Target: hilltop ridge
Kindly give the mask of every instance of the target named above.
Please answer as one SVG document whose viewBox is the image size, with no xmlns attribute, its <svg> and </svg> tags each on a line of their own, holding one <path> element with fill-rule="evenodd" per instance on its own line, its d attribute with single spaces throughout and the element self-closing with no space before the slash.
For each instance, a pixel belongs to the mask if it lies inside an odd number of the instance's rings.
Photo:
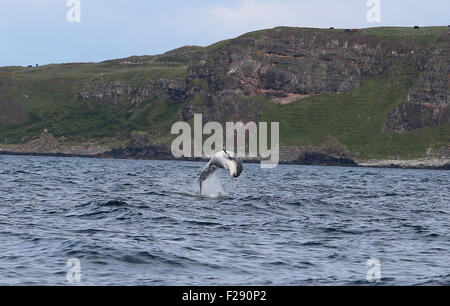
<svg viewBox="0 0 450 306">
<path fill-rule="evenodd" d="M 106 151 L 127 146 L 134 131 L 146 131 L 153 144 L 166 149 L 173 138 L 169 131 L 172 123 L 180 120 L 191 121 L 194 113 L 202 113 L 205 121 L 280 121 L 280 143 L 284 147 L 319 147 L 328 137 L 332 137 L 356 159 L 406 159 L 436 156 L 447 159 L 450 143 L 449 77 L 450 73 L 450 32 L 448 27 L 427 27 L 418 29 L 390 27 L 351 30 L 279 27 L 249 33 L 205 47 L 185 46 L 160 55 L 131 57 L 95 63 L 56 64 L 36 67 L 0 67 L 0 149 L 19 152 L 24 145 L 39 138 L 44 130 L 74 146 L 88 143 L 102 146 Z"/>
</svg>

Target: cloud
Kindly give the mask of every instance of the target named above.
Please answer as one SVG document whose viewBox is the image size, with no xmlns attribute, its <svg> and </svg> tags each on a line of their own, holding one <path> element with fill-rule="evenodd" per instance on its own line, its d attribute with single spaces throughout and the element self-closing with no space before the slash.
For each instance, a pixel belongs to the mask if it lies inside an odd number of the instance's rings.
<svg viewBox="0 0 450 306">
<path fill-rule="evenodd" d="M 360 16 L 355 15 L 355 11 L 351 12 L 338 1 L 326 1 L 322 0 L 308 1 L 298 1 L 288 0 L 278 1 L 272 0 L 266 1 L 246 0 L 233 7 L 223 5 L 209 7 L 204 13 L 209 22 L 218 26 L 235 29 L 246 30 L 269 28 L 282 25 L 287 26 L 316 27 L 328 27 L 341 20 L 347 20 L 351 17 L 360 19 L 365 17 L 365 11 L 361 9 Z"/>
<path fill-rule="evenodd" d="M 155 23 L 173 38 L 177 37 L 178 46 L 184 44 L 207 45 L 222 40 L 238 36 L 247 32 L 280 26 L 307 27 L 317 27 L 326 28 L 331 26 L 340 27 L 354 27 L 365 22 L 366 14 L 366 0 L 347 0 L 343 5 L 341 1 L 319 0 L 220 0 L 203 5 L 199 5 L 168 11 L 158 17 Z"/>
<path fill-rule="evenodd" d="M 95 61 L 137 54 L 157 54 L 184 45 L 207 45 L 252 31 L 279 26 L 356 28 L 363 27 L 389 25 L 446 25 L 448 17 L 443 13 L 449 10 L 449 0 L 434 0 L 432 5 L 421 0 L 382 0 L 382 23 L 368 23 L 366 19 L 367 9 L 367 0 L 218 0 L 211 1 L 203 0 L 130 1 L 124 0 L 81 0 L 82 8 L 81 23 L 73 24 L 67 22 L 66 17 L 67 11 L 66 0 L 1 0 L 0 11 L 0 65 L 58 62 L 65 61 Z"/>
</svg>

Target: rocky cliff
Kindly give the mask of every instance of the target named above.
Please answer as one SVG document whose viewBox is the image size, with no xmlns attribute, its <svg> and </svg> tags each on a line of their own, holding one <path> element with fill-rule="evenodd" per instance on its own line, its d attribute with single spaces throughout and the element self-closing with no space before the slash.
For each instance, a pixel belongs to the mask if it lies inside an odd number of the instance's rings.
<svg viewBox="0 0 450 306">
<path fill-rule="evenodd" d="M 180 120 L 190 121 L 195 113 L 202 113 L 204 121 L 280 121 L 281 144 L 293 152 L 303 152 L 298 157 L 326 152 L 320 146 L 326 137 L 331 136 L 353 156 L 339 156 L 332 152 L 328 154 L 337 158 L 392 158 L 421 157 L 439 152 L 450 144 L 449 131 L 449 120 L 450 30 L 446 27 L 433 27 L 417 29 L 399 28 L 378 28 L 354 30 L 289 28 L 281 27 L 249 33 L 206 47 L 188 46 L 155 56 L 137 56 L 98 63 L 52 65 L 28 68 L 20 67 L 0 67 L 0 143 L 13 143 L 26 152 L 43 131 L 47 130 L 57 138 L 64 137 L 72 142 L 94 142 L 100 139 L 120 144 L 121 148 L 128 143 L 132 133 L 140 129 L 148 133 L 153 143 L 140 147 L 159 146 L 167 148 L 172 139 L 170 128 L 173 122 Z M 136 150 L 136 145 L 127 149 Z"/>
</svg>

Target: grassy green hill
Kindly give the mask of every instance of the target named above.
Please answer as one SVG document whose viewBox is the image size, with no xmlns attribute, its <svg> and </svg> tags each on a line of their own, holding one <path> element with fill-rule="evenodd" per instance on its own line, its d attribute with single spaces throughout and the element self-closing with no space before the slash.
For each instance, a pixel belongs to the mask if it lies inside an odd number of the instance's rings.
<svg viewBox="0 0 450 306">
<path fill-rule="evenodd" d="M 367 80 L 358 88 L 342 94 L 326 94 L 302 100 L 286 105 L 277 105 L 268 101 L 262 116 L 262 121 L 280 121 L 280 127 L 282 138 L 282 145 L 319 145 L 327 135 L 331 135 L 353 152 L 358 152 L 362 158 L 383 158 L 392 157 L 413 158 L 422 156 L 427 149 L 431 147 L 435 149 L 450 144 L 450 124 L 448 123 L 437 128 L 420 128 L 407 133 L 382 132 L 383 127 L 389 111 L 396 105 L 402 102 L 408 91 L 413 85 L 417 76 L 411 67 L 398 65 L 397 69 L 402 72 L 399 77 L 385 75 Z"/>
<path fill-rule="evenodd" d="M 409 158 L 423 156 L 428 148 L 437 148 L 450 145 L 450 126 L 445 112 L 438 125 L 424 123 L 404 132 L 385 130 L 386 121 L 393 108 L 406 102 L 408 94 L 433 68 L 426 62 L 428 55 L 440 48 L 441 55 L 448 60 L 449 42 L 445 38 L 448 27 L 427 27 L 419 29 L 389 27 L 364 29 L 353 32 L 342 30 L 280 28 L 254 32 L 206 47 L 183 47 L 158 56 L 139 56 L 96 63 L 53 64 L 39 67 L 0 67 L 0 144 L 21 144 L 36 138 L 46 129 L 56 137 L 64 137 L 75 142 L 85 140 L 110 142 L 112 146 L 128 141 L 131 133 L 137 130 L 148 131 L 155 143 L 171 143 L 170 127 L 174 121 L 189 120 L 190 113 L 186 110 L 198 108 L 219 114 L 220 106 L 229 103 L 213 97 L 221 97 L 218 93 L 240 86 L 246 90 L 246 85 L 234 85 L 247 82 L 249 73 L 256 81 L 248 81 L 249 93 L 237 95 L 235 101 L 259 101 L 260 105 L 248 111 L 254 115 L 246 118 L 280 122 L 282 145 L 319 145 L 327 135 L 331 135 L 352 152 L 364 158 L 381 158 L 392 157 Z M 261 93 L 271 90 L 278 94 L 291 93 L 296 90 L 283 85 L 254 85 L 262 76 L 260 72 L 247 72 L 248 68 L 234 79 L 218 69 L 234 63 L 229 54 L 239 54 L 250 65 L 267 65 L 268 55 L 273 56 L 273 45 L 280 50 L 272 67 L 284 69 L 282 77 L 301 74 L 302 70 L 291 68 L 303 64 L 301 55 L 291 58 L 288 49 L 272 38 L 287 34 L 301 42 L 305 33 L 319 37 L 327 47 L 331 40 L 346 40 L 382 46 L 403 52 L 405 48 L 411 52 L 400 58 L 386 58 L 386 62 L 374 63 L 372 70 L 362 73 L 360 85 L 341 92 L 323 89 L 311 93 L 312 97 L 281 105 L 273 103 L 271 97 Z M 314 59 L 308 67 L 343 61 L 338 67 L 352 68 L 351 55 L 346 60 L 323 47 L 328 52 L 325 57 L 320 50 L 308 51 L 308 56 Z M 447 72 L 447 101 L 433 104 L 448 112 L 448 76 Z M 358 56 L 366 56 L 360 61 L 365 63 L 373 56 L 358 50 Z M 264 47 L 257 46 L 263 43 L 272 49 L 263 54 Z M 201 71 L 202 60 L 206 62 L 207 71 Z M 326 67 L 323 73 L 331 73 L 330 66 Z M 232 118 L 240 119 L 238 111 Z M 299 89 L 296 93 L 310 94 Z M 417 103 L 429 103 L 425 100 Z"/>
<path fill-rule="evenodd" d="M 0 91 L 0 112 L 3 120 L 0 124 L 0 139 L 13 143 L 18 143 L 26 141 L 40 134 L 44 129 L 48 129 L 55 136 L 63 136 L 75 139 L 95 139 L 99 137 L 114 138 L 128 138 L 130 133 L 134 130 L 168 130 L 179 108 L 179 103 L 167 103 L 163 101 L 157 105 L 150 103 L 137 106 L 130 104 L 130 99 L 123 97 L 115 104 L 105 104 L 92 102 L 80 103 L 78 96 L 78 89 L 84 86 L 94 86 L 119 80 L 124 83 L 134 87 L 138 87 L 152 80 L 163 78 L 185 78 L 186 66 L 167 66 L 151 64 L 138 66 L 109 63 L 87 63 L 85 64 L 73 64 L 51 65 L 29 68 L 17 67 L 0 69 L 0 80 L 5 80 Z"/>
</svg>

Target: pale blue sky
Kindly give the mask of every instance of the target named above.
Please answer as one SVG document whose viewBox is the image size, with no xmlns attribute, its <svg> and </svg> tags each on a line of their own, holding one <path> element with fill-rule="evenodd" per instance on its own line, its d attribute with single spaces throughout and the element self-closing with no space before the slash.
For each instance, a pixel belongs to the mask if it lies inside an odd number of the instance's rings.
<svg viewBox="0 0 450 306">
<path fill-rule="evenodd" d="M 450 0 L 381 0 L 381 23 L 369 23 L 366 18 L 367 11 L 366 0 L 166 0 L 162 1 L 142 0 L 81 0 L 81 23 L 69 23 L 66 18 L 68 9 L 66 5 L 67 0 L 0 0 L 0 66 L 58 63 L 67 62 L 90 62 L 136 55 L 157 54 L 185 45 L 207 45 L 217 41 L 237 36 L 249 31 L 277 26 L 326 27 L 355 28 L 381 26 L 446 25 L 450 23 Z"/>
</svg>

